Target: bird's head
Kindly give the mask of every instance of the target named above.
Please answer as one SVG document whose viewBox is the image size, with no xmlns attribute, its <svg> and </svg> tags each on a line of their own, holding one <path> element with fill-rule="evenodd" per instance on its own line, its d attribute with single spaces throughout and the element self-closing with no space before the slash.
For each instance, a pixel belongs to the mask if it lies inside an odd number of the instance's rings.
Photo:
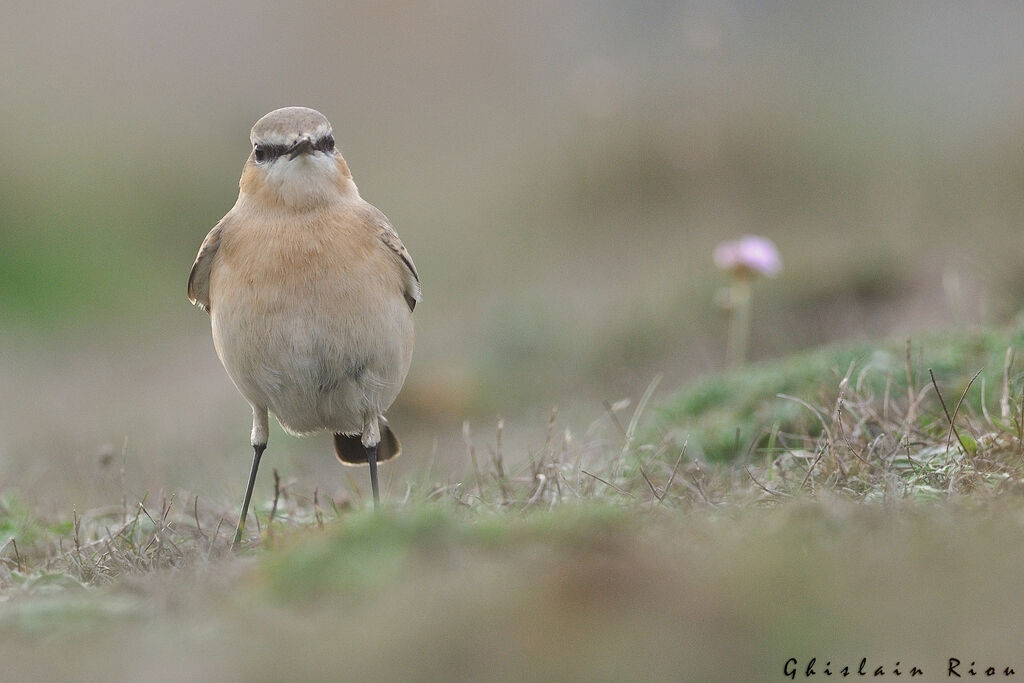
<svg viewBox="0 0 1024 683">
<path fill-rule="evenodd" d="M 240 182 L 241 193 L 253 199 L 293 210 L 308 210 L 320 207 L 357 192 L 347 164 L 336 147 L 331 124 L 319 111 L 303 107 L 287 107 L 272 111 L 258 120 L 251 130 L 252 151 L 245 164 Z"/>
</svg>

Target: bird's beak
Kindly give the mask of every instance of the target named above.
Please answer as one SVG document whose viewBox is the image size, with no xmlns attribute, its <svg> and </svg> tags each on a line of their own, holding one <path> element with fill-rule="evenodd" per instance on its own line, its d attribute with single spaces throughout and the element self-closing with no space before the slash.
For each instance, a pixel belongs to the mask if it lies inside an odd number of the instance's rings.
<svg viewBox="0 0 1024 683">
<path fill-rule="evenodd" d="M 313 149 L 313 141 L 308 137 L 302 137 L 285 152 L 289 155 L 289 160 L 293 160 L 302 154 L 310 153 Z"/>
</svg>

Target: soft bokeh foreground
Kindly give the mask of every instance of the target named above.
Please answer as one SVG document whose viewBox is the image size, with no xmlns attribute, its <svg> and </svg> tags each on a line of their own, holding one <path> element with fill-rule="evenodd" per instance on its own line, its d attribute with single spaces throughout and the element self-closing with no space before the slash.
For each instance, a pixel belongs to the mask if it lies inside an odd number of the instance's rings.
<svg viewBox="0 0 1024 683">
<path fill-rule="evenodd" d="M 379 513 L 316 497 L 306 500 L 280 479 L 273 497 L 257 501 L 246 552 L 228 551 L 233 510 L 187 496 L 132 500 L 59 519 L 40 518 L 7 499 L 1 516 L 8 541 L 0 553 L 5 603 L 0 611 L 0 649 L 14 678 L 204 680 L 422 679 L 427 680 L 780 680 L 791 657 L 801 673 L 814 657 L 817 669 L 905 672 L 916 666 L 930 680 L 945 678 L 951 657 L 968 667 L 1022 670 L 1019 650 L 1021 565 L 1024 560 L 1024 385 L 1015 352 L 1024 346 L 1024 329 L 929 337 L 916 344 L 824 349 L 722 375 L 660 404 L 614 405 L 582 435 L 559 430 L 553 417 L 544 446 L 524 454 L 502 445 L 500 426 L 493 449 L 466 434 L 467 466 L 459 479 L 435 471 L 405 482 Z M 735 424 L 735 441 L 725 447 L 716 430 Z M 683 424 L 693 427 L 682 445 L 675 441 Z"/>
<path fill-rule="evenodd" d="M 833 671 L 868 660 L 868 671 L 921 668 L 927 681 L 945 678 L 948 659 L 1021 671 L 1019 643 L 1024 527 L 1019 501 L 971 510 L 795 503 L 776 509 L 700 513 L 683 517 L 657 510 L 585 508 L 468 523 L 453 513 L 408 509 L 375 519 L 360 516 L 331 527 L 324 537 L 290 539 L 294 548 L 121 582 L 117 587 L 86 592 L 67 589 L 51 595 L 15 595 L 4 608 L 1 649 L 10 679 L 113 680 L 782 680 L 785 660 L 830 662 Z"/>
</svg>

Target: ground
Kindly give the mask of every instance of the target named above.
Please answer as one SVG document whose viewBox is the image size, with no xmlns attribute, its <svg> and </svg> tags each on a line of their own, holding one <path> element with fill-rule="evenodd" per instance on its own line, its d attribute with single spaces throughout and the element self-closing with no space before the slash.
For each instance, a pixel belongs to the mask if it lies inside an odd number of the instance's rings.
<svg viewBox="0 0 1024 683">
<path fill-rule="evenodd" d="M 656 402 L 611 405 L 587 432 L 576 437 L 552 416 L 545 445 L 526 453 L 504 452 L 499 425 L 494 447 L 466 438 L 466 475 L 461 481 L 432 481 L 429 473 L 392 488 L 383 510 L 293 496 L 281 481 L 258 505 L 249 543 L 239 552 L 229 551 L 234 500 L 206 503 L 182 493 L 45 518 L 8 499 L 3 509 L 1 652 L 11 679 L 205 680 L 422 679 L 511 680 L 776 680 L 847 671 L 946 679 L 950 665 L 960 674 L 1024 670 L 1015 635 L 1022 626 L 1018 599 L 1024 555 L 1020 379 L 1013 354 L 1022 340 L 1020 329 L 963 332 L 889 344 L 831 347 L 706 378 Z"/>
</svg>

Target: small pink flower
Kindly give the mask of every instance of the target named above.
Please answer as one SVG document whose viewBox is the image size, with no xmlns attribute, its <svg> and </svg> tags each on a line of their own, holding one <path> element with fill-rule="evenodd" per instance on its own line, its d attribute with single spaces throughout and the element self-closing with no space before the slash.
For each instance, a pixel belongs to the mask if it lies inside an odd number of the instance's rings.
<svg viewBox="0 0 1024 683">
<path fill-rule="evenodd" d="M 731 273 L 739 275 L 759 274 L 768 277 L 775 277 L 782 269 L 782 261 L 775 244 L 768 238 L 752 235 L 747 235 L 738 240 L 723 242 L 716 246 L 713 257 L 716 266 Z"/>
</svg>

